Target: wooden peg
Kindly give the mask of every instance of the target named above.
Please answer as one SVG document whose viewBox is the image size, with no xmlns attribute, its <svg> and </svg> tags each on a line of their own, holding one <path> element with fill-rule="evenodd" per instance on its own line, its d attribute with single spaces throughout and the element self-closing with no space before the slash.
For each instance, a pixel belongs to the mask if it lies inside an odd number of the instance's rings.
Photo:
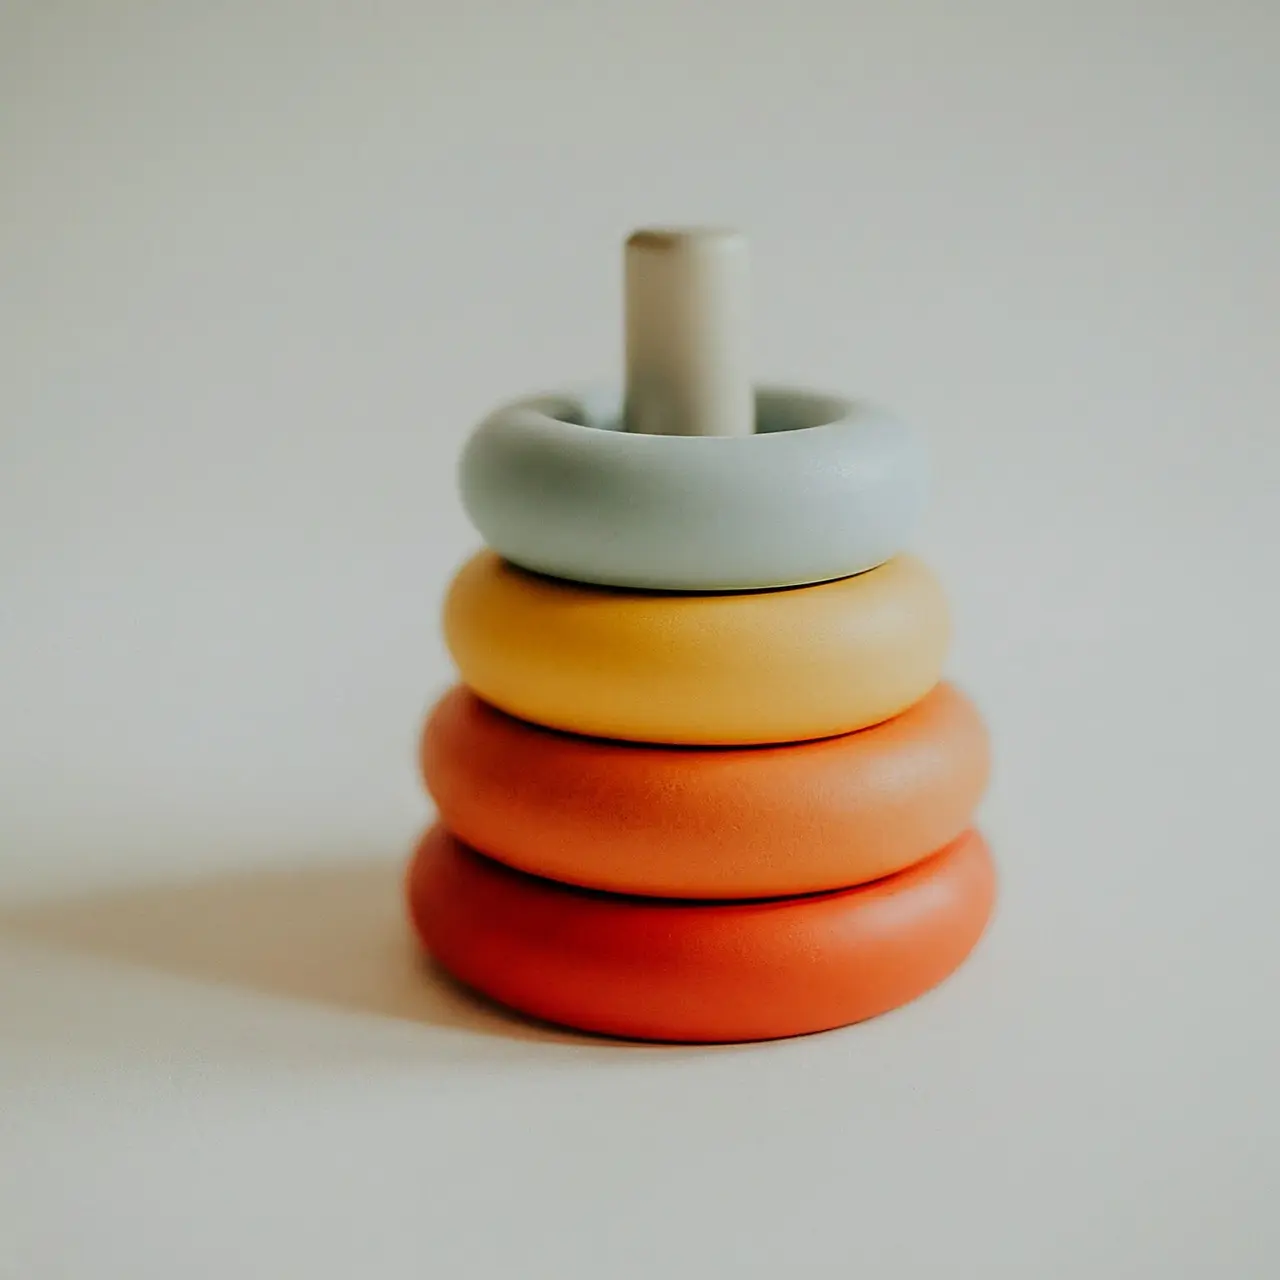
<svg viewBox="0 0 1280 1280">
<path fill-rule="evenodd" d="M 744 436 L 754 432 L 755 406 L 749 359 L 749 246 L 745 236 L 731 229 L 639 229 L 627 240 L 625 256 L 626 334 L 626 428 L 632 432 L 673 435 Z"/>
</svg>

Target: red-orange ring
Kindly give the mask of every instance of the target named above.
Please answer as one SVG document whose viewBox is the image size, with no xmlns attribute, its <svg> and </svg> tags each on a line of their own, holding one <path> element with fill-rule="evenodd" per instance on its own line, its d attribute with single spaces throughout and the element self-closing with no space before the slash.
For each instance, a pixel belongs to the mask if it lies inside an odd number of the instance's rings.
<svg viewBox="0 0 1280 1280">
<path fill-rule="evenodd" d="M 791 895 L 851 886 L 895 872 L 940 849 L 967 828 L 989 778 L 989 748 L 984 724 L 972 701 L 945 683 L 903 714 L 872 728 L 830 739 L 772 747 L 696 749 L 600 741 L 517 721 L 458 686 L 441 700 L 427 722 L 421 745 L 422 774 L 444 825 L 469 845 L 516 868 L 555 880 L 614 892 L 684 898 L 743 898 Z"/>
<path fill-rule="evenodd" d="M 425 946 L 457 979 L 505 1005 L 553 1023 L 629 1038 L 684 1042 L 725 1042 L 769 1039 L 813 1032 L 859 1021 L 904 1004 L 941 982 L 957 968 L 980 938 L 994 905 L 995 871 L 984 839 L 973 829 L 930 858 L 896 875 L 858 888 L 800 898 L 710 904 L 607 895 L 532 877 L 478 855 L 437 825 L 423 839 L 410 866 L 407 887 L 410 916 Z"/>
</svg>

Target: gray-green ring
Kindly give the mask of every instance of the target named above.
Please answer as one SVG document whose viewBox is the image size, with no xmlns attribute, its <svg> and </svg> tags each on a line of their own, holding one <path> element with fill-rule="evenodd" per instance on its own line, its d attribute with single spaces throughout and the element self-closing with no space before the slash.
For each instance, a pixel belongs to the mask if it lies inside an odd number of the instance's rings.
<svg viewBox="0 0 1280 1280">
<path fill-rule="evenodd" d="M 487 543 L 504 558 L 529 569 L 567 580 L 634 588 L 707 592 L 791 586 L 843 577 L 875 567 L 904 550 L 924 510 L 927 486 L 926 456 L 917 436 L 884 410 L 870 403 L 794 389 L 762 386 L 756 390 L 757 433 L 746 437 L 695 437 L 633 434 L 621 429 L 621 397 L 617 391 L 569 392 L 531 397 L 502 406 L 475 428 L 461 457 L 460 482 L 465 510 Z"/>
</svg>

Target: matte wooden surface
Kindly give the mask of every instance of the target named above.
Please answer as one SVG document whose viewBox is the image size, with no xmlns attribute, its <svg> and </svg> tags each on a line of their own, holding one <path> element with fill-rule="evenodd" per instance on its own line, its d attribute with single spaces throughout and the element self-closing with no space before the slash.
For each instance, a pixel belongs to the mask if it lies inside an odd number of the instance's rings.
<svg viewBox="0 0 1280 1280">
<path fill-rule="evenodd" d="M 628 431 L 669 435 L 725 437 L 751 435 L 755 425 L 751 342 L 750 251 L 746 236 L 730 229 L 706 228 L 643 229 L 629 236 L 625 249 L 626 422 Z"/>
<path fill-rule="evenodd" d="M 634 592 L 587 586 L 530 574 L 485 551 L 470 558 L 455 575 L 444 604 L 444 635 L 463 682 L 504 711 L 552 727 L 596 736 L 671 744 L 754 744 L 806 740 L 860 729 L 898 714 L 927 693 L 940 678 L 950 634 L 943 585 L 922 561 L 905 555 L 858 576 L 792 590 L 703 596 Z"/>
<path fill-rule="evenodd" d="M 425 726 L 420 754 L 424 778 L 444 824 L 474 847 L 515 867 L 550 878 L 613 891 L 681 897 L 749 897 L 810 892 L 857 884 L 898 870 L 950 843 L 968 824 L 988 781 L 989 743 L 979 710 L 956 687 L 943 683 L 901 716 L 864 731 L 801 744 L 739 749 L 675 748 L 601 741 L 547 730 L 505 715 L 458 686 L 441 700 Z"/>
<path fill-rule="evenodd" d="M 995 872 L 985 841 L 972 830 L 923 863 L 870 885 L 812 897 L 723 904 L 697 904 L 599 894 L 532 877 L 476 855 L 437 826 L 423 838 L 408 872 L 409 911 L 425 945 L 455 976 L 501 1003 L 555 1023 L 620 1036 L 687 1042 L 718 1042 L 779 1038 L 827 1029 L 873 1017 L 914 999 L 949 976 L 976 944 L 994 907 Z"/>
<path fill-rule="evenodd" d="M 528 396 L 493 406 L 468 432 L 459 467 L 463 505 L 485 542 L 510 560 L 539 572 L 576 581 L 658 590 L 713 591 L 770 588 L 822 581 L 871 569 L 908 548 L 922 521 L 929 486 L 927 454 L 922 434 L 870 398 L 767 384 L 755 386 L 756 433 L 739 439 L 646 435 L 623 430 L 619 387 L 603 384 Z"/>
</svg>

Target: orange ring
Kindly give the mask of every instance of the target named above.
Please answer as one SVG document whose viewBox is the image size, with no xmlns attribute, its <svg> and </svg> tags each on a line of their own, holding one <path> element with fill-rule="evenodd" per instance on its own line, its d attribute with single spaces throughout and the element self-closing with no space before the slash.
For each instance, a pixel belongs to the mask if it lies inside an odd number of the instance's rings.
<svg viewBox="0 0 1280 1280">
<path fill-rule="evenodd" d="M 684 898 L 742 898 L 792 895 L 855 885 L 901 870 L 952 841 L 966 828 L 988 781 L 989 743 L 979 711 L 958 689 L 943 683 L 895 720 L 839 737 L 777 747 L 697 749 L 608 742 L 571 735 L 513 719 L 459 685 L 440 701 L 428 720 L 421 744 L 422 774 L 444 825 L 472 847 L 521 870 L 560 881 L 614 892 Z"/>
<path fill-rule="evenodd" d="M 920 996 L 955 971 L 980 938 L 994 905 L 995 873 L 985 841 L 974 829 L 909 870 L 861 887 L 801 898 L 713 904 L 621 897 L 559 885 L 508 868 L 473 852 L 438 826 L 427 833 L 414 856 L 407 882 L 410 916 L 424 944 L 457 979 L 509 1007 L 554 1023 L 628 1038 L 692 1042 L 726 1042 L 777 1038 L 833 1028 L 880 1014 Z"/>
</svg>

